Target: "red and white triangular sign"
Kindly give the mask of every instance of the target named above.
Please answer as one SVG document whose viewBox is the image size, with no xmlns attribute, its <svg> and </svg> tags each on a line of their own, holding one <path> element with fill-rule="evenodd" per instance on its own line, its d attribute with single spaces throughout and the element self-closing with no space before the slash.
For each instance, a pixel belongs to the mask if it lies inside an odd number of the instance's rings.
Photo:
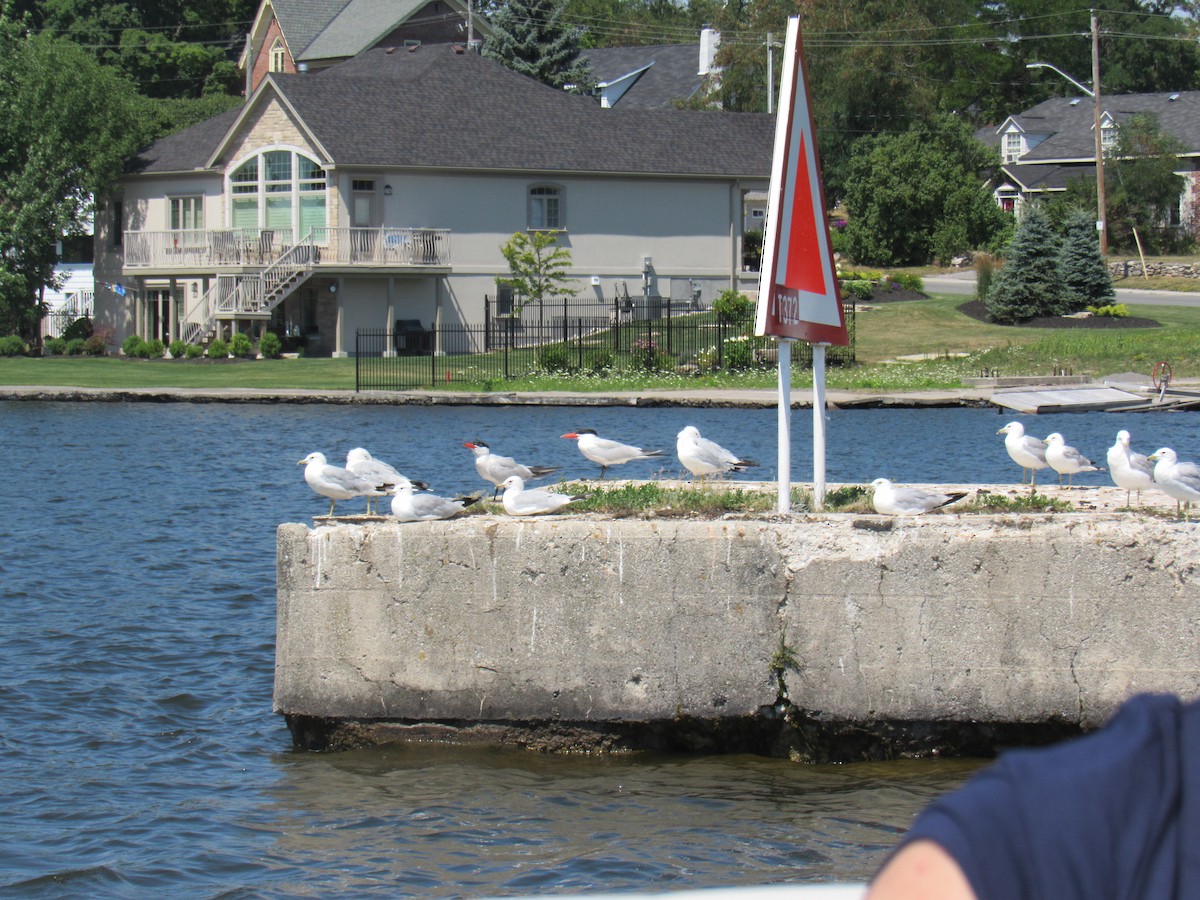
<svg viewBox="0 0 1200 900">
<path fill-rule="evenodd" d="M 755 333 L 846 346 L 849 342 L 841 302 L 830 238 L 799 29 L 799 19 L 793 16 L 788 22 L 776 131 Z"/>
</svg>

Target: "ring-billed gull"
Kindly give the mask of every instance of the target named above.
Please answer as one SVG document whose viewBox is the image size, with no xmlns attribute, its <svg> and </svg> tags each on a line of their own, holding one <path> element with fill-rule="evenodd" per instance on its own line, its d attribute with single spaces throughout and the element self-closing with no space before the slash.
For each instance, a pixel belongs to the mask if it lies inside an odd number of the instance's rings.
<svg viewBox="0 0 1200 900">
<path fill-rule="evenodd" d="M 594 429 L 580 429 L 574 432 L 563 434 L 561 438 L 577 440 L 579 450 L 585 458 L 600 465 L 601 469 L 601 479 L 605 477 L 607 467 L 627 463 L 634 460 L 654 458 L 663 456 L 663 450 L 647 450 L 613 440 L 599 437 Z"/>
<path fill-rule="evenodd" d="M 721 474 L 731 471 L 743 471 L 746 467 L 757 466 L 758 462 L 748 459 L 742 459 L 714 442 L 702 437 L 695 426 L 687 425 L 677 435 L 677 455 L 682 465 L 696 478 L 702 479 L 708 475 Z"/>
<path fill-rule="evenodd" d="M 1029 470 L 1029 485 L 1035 485 L 1036 470 L 1049 466 L 1046 459 L 1046 445 L 1042 440 L 1026 434 L 1022 423 L 1015 421 L 1007 424 L 996 432 L 1005 435 L 1005 447 L 1011 459 L 1023 468 L 1022 485 L 1026 484 L 1024 471 Z"/>
<path fill-rule="evenodd" d="M 405 484 L 411 484 L 423 490 L 428 486 L 423 483 L 411 481 L 389 464 L 372 456 L 365 448 L 357 447 L 348 452 L 346 460 L 346 469 L 363 479 L 388 488 Z M 388 494 L 388 489 L 378 492 L 373 492 L 367 495 L 367 514 L 371 513 L 371 499 Z M 378 503 L 376 499 L 376 514 L 378 511 Z"/>
<path fill-rule="evenodd" d="M 1157 487 L 1177 501 L 1177 513 L 1181 513 L 1186 522 L 1188 518 L 1188 507 L 1191 503 L 1200 501 L 1200 466 L 1191 462 L 1180 462 L 1175 451 L 1170 448 L 1162 447 L 1147 458 L 1156 461 L 1154 469 L 1154 479 Z"/>
<path fill-rule="evenodd" d="M 944 493 L 932 490 L 896 485 L 886 478 L 876 478 L 870 483 L 874 491 L 872 501 L 876 511 L 883 515 L 906 516 L 914 516 L 947 506 L 965 497 L 967 492 Z"/>
<path fill-rule="evenodd" d="M 392 515 L 401 522 L 413 522 L 441 520 L 451 518 L 481 499 L 483 491 L 469 495 L 452 498 L 448 498 L 426 493 L 415 494 L 413 482 L 406 481 L 392 488 L 393 498 L 391 502 Z"/>
<path fill-rule="evenodd" d="M 305 466 L 304 476 L 307 483 L 315 492 L 330 499 L 329 517 L 333 516 L 336 501 L 349 499 L 383 491 L 383 487 L 363 479 L 346 469 L 328 464 L 324 453 L 312 452 L 296 464 Z"/>
<path fill-rule="evenodd" d="M 515 516 L 526 516 L 552 513 L 576 500 L 585 499 L 582 495 L 571 495 L 538 489 L 525 490 L 524 481 L 519 475 L 512 475 L 505 479 L 501 486 L 504 490 L 503 503 L 506 513 Z"/>
<path fill-rule="evenodd" d="M 1063 436 L 1058 431 L 1048 435 L 1044 440 L 1046 461 L 1053 470 L 1058 473 L 1060 486 L 1064 475 L 1068 476 L 1068 489 L 1072 486 L 1073 474 L 1100 470 L 1076 448 L 1066 444 Z"/>
<path fill-rule="evenodd" d="M 562 467 L 528 466 L 518 463 L 511 457 L 501 456 L 492 452 L 488 444 L 480 440 L 465 442 L 462 446 L 473 451 L 477 471 L 484 479 L 494 485 L 493 500 L 497 497 L 504 481 L 512 475 L 517 475 L 524 481 L 540 478 L 557 471 Z"/>
<path fill-rule="evenodd" d="M 1115 485 L 1127 491 L 1127 506 L 1130 506 L 1130 493 L 1136 490 L 1139 503 L 1141 490 L 1154 487 L 1154 465 L 1145 455 L 1132 451 L 1130 433 L 1124 429 L 1117 432 L 1115 444 L 1107 451 L 1107 460 L 1111 477 Z"/>
</svg>

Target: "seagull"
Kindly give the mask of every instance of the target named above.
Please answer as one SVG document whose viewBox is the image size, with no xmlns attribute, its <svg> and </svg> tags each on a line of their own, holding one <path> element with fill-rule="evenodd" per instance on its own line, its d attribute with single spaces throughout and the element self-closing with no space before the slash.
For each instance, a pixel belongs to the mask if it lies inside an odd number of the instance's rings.
<svg viewBox="0 0 1200 900">
<path fill-rule="evenodd" d="M 584 495 L 570 495 L 537 489 L 526 490 L 521 475 L 511 475 L 504 480 L 500 486 L 504 488 L 503 503 L 506 513 L 515 516 L 526 516 L 552 513 L 574 501 L 584 499 Z"/>
<path fill-rule="evenodd" d="M 911 487 L 897 486 L 885 478 L 877 478 L 870 483 L 874 490 L 873 505 L 876 511 L 882 515 L 915 516 L 935 510 L 956 502 L 966 496 L 968 492 L 945 493 Z"/>
<path fill-rule="evenodd" d="M 314 451 L 296 464 L 305 466 L 304 478 L 307 483 L 315 492 L 329 498 L 330 504 L 328 516 L 333 517 L 336 501 L 385 492 L 382 486 L 361 478 L 348 470 L 327 464 L 325 455 Z"/>
<path fill-rule="evenodd" d="M 1159 488 L 1177 501 L 1177 513 L 1181 513 L 1186 522 L 1188 506 L 1193 502 L 1200 501 L 1200 466 L 1191 462 L 1179 462 L 1175 451 L 1164 446 L 1149 456 L 1148 460 L 1157 460 L 1154 469 L 1154 480 Z"/>
<path fill-rule="evenodd" d="M 1127 491 L 1127 507 L 1130 506 L 1130 491 L 1136 491 L 1140 503 L 1140 491 L 1154 486 L 1154 465 L 1145 455 L 1132 451 L 1130 445 L 1131 439 L 1129 431 L 1121 430 L 1117 434 L 1115 444 L 1107 451 L 1107 460 L 1112 480 L 1119 487 Z"/>
<path fill-rule="evenodd" d="M 593 429 L 579 429 L 578 431 L 563 434 L 561 438 L 577 440 L 579 449 L 585 458 L 600 465 L 601 469 L 601 479 L 605 477 L 607 467 L 635 460 L 659 457 L 663 456 L 663 450 L 647 450 L 612 440 L 599 437 Z"/>
<path fill-rule="evenodd" d="M 420 482 L 412 482 L 389 464 L 375 458 L 364 448 L 358 447 L 348 452 L 346 459 L 346 469 L 361 478 L 389 488 L 407 484 L 424 490 L 428 486 Z M 386 494 L 387 490 L 367 495 L 368 515 L 371 511 L 371 499 Z M 376 501 L 376 513 L 378 502 Z"/>
<path fill-rule="evenodd" d="M 703 479 L 705 475 L 720 474 L 730 471 L 741 471 L 745 468 L 759 465 L 754 460 L 742 459 L 710 440 L 703 438 L 696 427 L 687 425 L 678 433 L 676 448 L 678 457 L 683 466 L 691 472 L 694 478 Z"/>
<path fill-rule="evenodd" d="M 543 477 L 559 470 L 562 467 L 526 466 L 518 463 L 512 458 L 493 454 L 486 443 L 479 440 L 465 442 L 462 446 L 474 452 L 476 468 L 481 477 L 495 486 L 493 500 L 498 496 L 500 487 L 509 476 L 516 475 L 525 481 Z"/>
<path fill-rule="evenodd" d="M 1004 443 L 1009 456 L 1023 469 L 1022 484 L 1025 485 L 1025 470 L 1029 470 L 1031 488 L 1034 484 L 1036 470 L 1047 467 L 1046 446 L 1042 440 L 1026 435 L 1022 423 L 1014 421 L 999 429 L 997 433 L 1006 435 Z"/>
<path fill-rule="evenodd" d="M 392 515 L 401 522 L 433 521 L 451 518 L 481 499 L 483 492 L 476 492 L 470 495 L 448 498 L 426 493 L 414 494 L 414 484 L 406 479 L 405 482 L 395 485 L 391 491 L 393 498 L 391 502 Z"/>
<path fill-rule="evenodd" d="M 1045 447 L 1045 458 L 1050 467 L 1058 473 L 1060 487 L 1063 474 L 1068 476 L 1068 488 L 1072 487 L 1072 478 L 1074 474 L 1091 471 L 1101 471 L 1089 459 L 1084 456 L 1074 447 L 1065 444 L 1065 438 L 1059 433 L 1055 432 L 1050 434 L 1044 439 Z"/>
</svg>

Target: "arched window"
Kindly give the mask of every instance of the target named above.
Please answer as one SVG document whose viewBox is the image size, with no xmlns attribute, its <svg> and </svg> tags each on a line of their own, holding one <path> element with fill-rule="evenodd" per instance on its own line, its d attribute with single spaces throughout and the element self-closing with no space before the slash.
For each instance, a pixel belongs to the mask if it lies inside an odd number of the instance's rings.
<svg viewBox="0 0 1200 900">
<path fill-rule="evenodd" d="M 246 160 L 229 174 L 229 192 L 231 196 L 231 224 L 234 229 L 251 232 L 267 229 L 275 231 L 279 240 L 290 243 L 312 230 L 315 240 L 324 241 L 327 222 L 327 187 L 325 170 L 314 160 L 296 150 L 266 150 Z"/>
<path fill-rule="evenodd" d="M 530 187 L 528 197 L 527 221 L 529 230 L 554 230 L 564 228 L 565 219 L 562 189 L 558 186 L 542 184 Z"/>
<path fill-rule="evenodd" d="M 282 40 L 277 38 L 272 47 L 270 52 L 269 71 L 281 73 L 285 71 L 285 66 L 286 52 Z"/>
</svg>

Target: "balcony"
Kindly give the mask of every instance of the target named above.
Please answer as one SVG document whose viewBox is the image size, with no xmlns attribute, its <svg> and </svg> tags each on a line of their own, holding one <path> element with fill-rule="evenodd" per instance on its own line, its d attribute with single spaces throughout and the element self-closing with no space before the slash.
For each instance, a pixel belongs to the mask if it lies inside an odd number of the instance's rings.
<svg viewBox="0 0 1200 900">
<path fill-rule="evenodd" d="M 123 236 L 124 270 L 129 273 L 191 275 L 211 273 L 234 273 L 266 268 L 297 245 L 291 229 L 207 229 L 179 231 L 126 231 Z M 300 237 L 299 243 L 312 246 L 311 259 L 316 269 L 352 269 L 356 267 L 391 269 L 448 267 L 450 263 L 450 231 L 443 229 L 379 227 L 375 228 L 322 228 Z"/>
</svg>

